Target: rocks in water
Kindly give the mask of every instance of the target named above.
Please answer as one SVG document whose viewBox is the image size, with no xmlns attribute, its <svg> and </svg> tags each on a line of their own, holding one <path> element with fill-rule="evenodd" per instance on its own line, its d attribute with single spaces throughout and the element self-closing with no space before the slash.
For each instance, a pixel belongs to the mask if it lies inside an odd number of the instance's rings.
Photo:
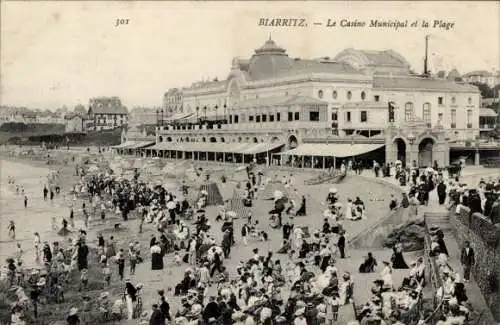
<svg viewBox="0 0 500 325">
<path fill-rule="evenodd" d="M 402 243 L 404 251 L 412 251 L 423 250 L 424 248 L 425 225 L 423 220 L 417 220 L 404 223 L 396 228 L 389 234 L 384 242 L 384 246 L 391 248 L 398 242 L 398 238 L 401 243 Z"/>
</svg>

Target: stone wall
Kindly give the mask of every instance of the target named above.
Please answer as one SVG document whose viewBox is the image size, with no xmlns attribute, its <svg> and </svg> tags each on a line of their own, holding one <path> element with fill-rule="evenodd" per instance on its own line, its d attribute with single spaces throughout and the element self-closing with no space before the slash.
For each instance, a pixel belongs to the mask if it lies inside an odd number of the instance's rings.
<svg viewBox="0 0 500 325">
<path fill-rule="evenodd" d="M 500 321 L 500 228 L 500 224 L 493 225 L 489 220 L 479 213 L 470 214 L 470 210 L 466 207 L 462 207 L 460 213 L 451 215 L 450 219 L 453 226 L 459 247 L 462 248 L 465 241 L 468 240 L 475 253 L 476 263 L 472 271 L 474 277 L 496 321 Z"/>
</svg>

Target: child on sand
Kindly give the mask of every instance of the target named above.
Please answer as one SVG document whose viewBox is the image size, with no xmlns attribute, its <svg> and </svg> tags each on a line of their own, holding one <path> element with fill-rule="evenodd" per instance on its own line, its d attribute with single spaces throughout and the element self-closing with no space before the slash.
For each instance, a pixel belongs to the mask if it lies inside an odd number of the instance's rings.
<svg viewBox="0 0 500 325">
<path fill-rule="evenodd" d="M 82 291 L 82 289 L 86 289 L 88 284 L 88 270 L 86 269 L 82 269 L 81 272 L 80 280 L 80 284 L 79 291 Z"/>
<path fill-rule="evenodd" d="M 103 273 L 105 282 L 107 287 L 109 287 L 111 278 L 111 273 L 112 273 L 110 268 L 109 267 L 108 263 L 106 263 L 103 269 Z"/>
<path fill-rule="evenodd" d="M 9 237 L 13 240 L 15 240 L 15 224 L 13 220 L 12 219 L 9 223 L 8 228 L 8 233 Z"/>
<path fill-rule="evenodd" d="M 52 217 L 51 222 L 51 226 L 52 230 L 57 230 L 57 222 L 56 217 Z"/>
<path fill-rule="evenodd" d="M 174 263 L 179 266 L 181 265 L 182 261 L 182 259 L 178 252 L 175 252 L 174 255 Z"/>
<path fill-rule="evenodd" d="M 34 246 L 35 262 L 37 262 L 38 263 L 40 259 L 40 247 L 41 241 L 40 236 L 37 231 L 36 233 L 35 231 L 34 236 Z"/>
<path fill-rule="evenodd" d="M 18 265 L 22 265 L 22 259 L 24 251 L 23 250 L 20 243 L 17 243 L 16 256 L 17 261 Z"/>
</svg>

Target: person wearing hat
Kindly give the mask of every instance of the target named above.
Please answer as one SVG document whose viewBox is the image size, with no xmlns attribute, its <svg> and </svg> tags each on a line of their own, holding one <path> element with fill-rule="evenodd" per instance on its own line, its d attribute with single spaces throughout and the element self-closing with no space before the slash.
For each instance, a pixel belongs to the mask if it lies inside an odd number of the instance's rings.
<svg viewBox="0 0 500 325">
<path fill-rule="evenodd" d="M 160 298 L 159 303 L 160 301 L 159 308 L 165 320 L 171 321 L 170 308 L 170 306 L 166 299 L 165 295 L 164 294 L 164 290 L 158 290 L 158 293 Z"/>
<path fill-rule="evenodd" d="M 78 308 L 74 307 L 73 306 L 70 310 L 69 314 L 67 317 L 66 322 L 67 320 L 67 325 L 80 325 L 80 319 L 78 315 Z"/>
<path fill-rule="evenodd" d="M 305 308 L 300 308 L 296 310 L 293 325 L 307 325 L 307 321 L 305 317 L 304 318 Z"/>
<path fill-rule="evenodd" d="M 136 300 L 137 294 L 137 290 L 135 286 L 131 283 L 130 279 L 127 278 L 125 281 L 125 295 L 127 311 L 127 317 L 129 320 L 133 319 L 134 309 L 134 304 Z"/>
<path fill-rule="evenodd" d="M 153 304 L 152 307 L 152 313 L 149 321 L 149 325 L 165 325 L 165 318 L 161 311 L 159 309 L 157 304 Z"/>
</svg>

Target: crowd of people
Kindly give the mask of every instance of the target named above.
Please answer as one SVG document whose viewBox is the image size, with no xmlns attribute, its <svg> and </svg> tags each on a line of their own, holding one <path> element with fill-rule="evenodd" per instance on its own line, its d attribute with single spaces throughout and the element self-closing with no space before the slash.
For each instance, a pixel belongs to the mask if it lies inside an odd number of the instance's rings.
<svg viewBox="0 0 500 325">
<path fill-rule="evenodd" d="M 42 299 L 63 299 L 64 284 L 70 272 L 79 272 L 80 290 L 84 293 L 87 288 L 89 263 L 101 267 L 104 287 L 98 301 L 98 309 L 103 320 L 126 318 L 145 322 L 151 325 L 163 325 L 170 321 L 176 324 L 259 324 L 266 325 L 283 324 L 312 325 L 331 324 L 338 319 L 340 309 L 347 305 L 353 305 L 356 311 L 355 324 L 408 324 L 420 318 L 422 292 L 425 282 L 426 259 L 423 255 L 408 265 L 404 259 L 402 242 L 394 245 L 391 260 L 380 263 L 370 252 L 359 266 L 359 274 L 380 272 L 371 289 L 371 298 L 366 304 L 354 304 L 355 275 L 344 270 L 348 257 L 343 222 L 366 219 L 366 206 L 359 196 L 342 204 L 337 189 L 332 187 L 324 201 L 323 226 L 317 230 L 295 224 L 296 218 L 307 214 L 305 195 L 299 207 L 281 191 L 274 192 L 274 207 L 269 213 L 273 227 L 282 231 L 282 246 L 275 252 L 263 252 L 256 247 L 249 258 L 240 258 L 235 273 L 231 271 L 232 247 L 239 245 L 251 245 L 253 241 L 268 241 L 270 234 L 260 228 L 258 220 L 248 213 L 237 232 L 234 212 L 221 209 L 213 224 L 205 208 L 208 193 L 201 190 L 196 203 L 187 200 L 188 188 L 183 184 L 180 195 L 162 186 L 139 181 L 138 172 L 130 180 L 104 173 L 90 174 L 79 172 L 81 179 L 73 188 L 74 200 L 84 199 L 81 210 L 85 231 L 74 227 L 74 210 L 70 211 L 69 222 L 63 217 L 61 231 L 65 235 L 75 231 L 75 236 L 64 243 L 42 243 L 38 232 L 34 236 L 35 257 L 45 266 L 44 271 L 31 274 L 27 277 L 23 274 L 21 257 L 8 260 L 7 280 L 22 287 L 30 283 L 29 297 L 35 306 Z M 137 265 L 147 259 L 138 240 L 130 242 L 127 248 L 119 248 L 113 235 L 107 239 L 99 232 L 95 254 L 88 246 L 87 233 L 96 218 L 105 223 L 110 213 L 120 215 L 122 220 L 114 225 L 116 231 L 134 213 L 139 221 L 138 234 L 150 223 L 158 232 L 150 238 L 150 268 L 152 273 L 163 277 L 168 264 L 186 267 L 183 278 L 166 291 L 158 289 L 158 301 L 149 313 L 143 313 L 141 292 L 145 289 L 141 283 L 134 284 L 126 275 L 134 276 Z M 410 188 L 401 201 L 391 200 L 389 209 L 406 208 L 413 209 L 429 203 L 429 193 L 436 189 L 441 205 L 449 198 L 449 204 L 466 205 L 476 212 L 482 212 L 494 219 L 499 209 L 498 198 L 499 182 L 481 180 L 480 193 L 448 179 L 436 170 L 429 169 L 409 180 Z M 466 319 L 471 311 L 461 278 L 446 262 L 448 254 L 442 233 L 439 229 L 431 229 L 434 259 L 442 277 L 438 298 L 446 303 L 443 323 Z M 252 172 L 249 168 L 244 198 L 254 201 L 264 174 Z M 84 323 L 93 302 L 89 301 L 79 309 L 72 308 L 67 320 L 70 325 Z M 106 288 L 111 285 L 115 267 L 118 280 L 123 281 L 123 296 L 113 300 Z M 469 266 L 464 275 L 464 281 L 468 281 L 474 258 L 469 246 L 462 253 L 462 263 Z M 404 279 L 400 285 L 393 282 L 393 269 L 406 269 Z M 180 297 L 180 306 L 174 311 L 167 296 L 171 293 Z M 287 188 L 295 185 L 292 175 L 282 181 Z M 400 179 L 405 171 L 397 165 L 395 177 Z M 12 310 L 16 317 L 23 312 L 21 305 Z M 45 186 L 42 194 L 46 200 L 50 192 Z M 14 224 L 8 231 L 16 232 Z M 442 201 L 440 194 L 446 194 Z"/>
</svg>

